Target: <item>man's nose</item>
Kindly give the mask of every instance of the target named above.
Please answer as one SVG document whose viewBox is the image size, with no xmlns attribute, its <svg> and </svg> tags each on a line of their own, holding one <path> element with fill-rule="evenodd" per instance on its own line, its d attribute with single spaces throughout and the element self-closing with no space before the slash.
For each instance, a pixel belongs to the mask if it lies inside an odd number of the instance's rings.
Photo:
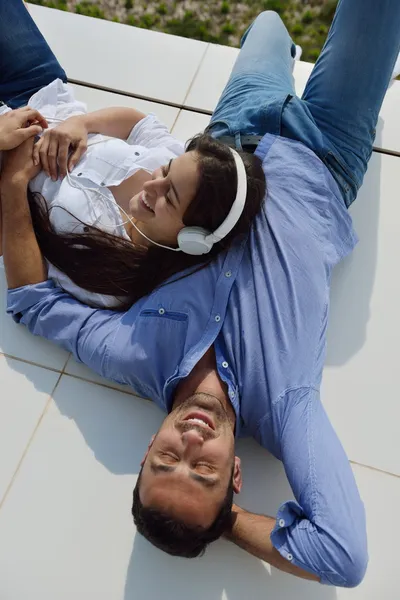
<svg viewBox="0 0 400 600">
<path fill-rule="evenodd" d="M 198 446 L 202 446 L 204 442 L 203 436 L 196 430 L 192 429 L 182 433 L 182 441 L 184 445 L 187 449 Z"/>
</svg>

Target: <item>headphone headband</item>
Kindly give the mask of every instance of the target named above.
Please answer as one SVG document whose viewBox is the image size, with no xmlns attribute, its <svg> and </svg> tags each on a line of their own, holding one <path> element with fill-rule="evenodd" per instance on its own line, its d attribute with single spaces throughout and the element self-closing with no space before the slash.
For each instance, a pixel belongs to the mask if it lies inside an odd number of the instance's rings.
<svg viewBox="0 0 400 600">
<path fill-rule="evenodd" d="M 209 253 L 215 243 L 227 236 L 237 223 L 244 209 L 247 192 L 247 177 L 245 167 L 243 161 L 238 153 L 233 149 L 229 147 L 235 161 L 237 176 L 237 190 L 235 199 L 227 216 L 223 222 L 214 232 L 210 232 L 203 228 L 199 227 L 186 227 L 181 230 L 178 235 L 178 243 L 179 249 L 188 254 L 193 255 L 200 255 Z"/>
<path fill-rule="evenodd" d="M 236 196 L 229 213 L 221 225 L 212 233 L 207 237 L 214 243 L 218 242 L 228 235 L 237 223 L 241 216 L 244 209 L 247 193 L 247 177 L 245 167 L 242 159 L 238 153 L 233 148 L 229 147 L 235 162 L 237 174 L 237 191 Z"/>
</svg>

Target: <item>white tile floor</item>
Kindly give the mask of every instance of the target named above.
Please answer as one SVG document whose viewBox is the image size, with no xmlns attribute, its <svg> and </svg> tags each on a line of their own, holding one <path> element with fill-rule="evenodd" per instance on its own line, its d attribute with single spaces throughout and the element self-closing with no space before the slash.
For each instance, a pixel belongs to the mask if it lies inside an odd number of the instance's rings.
<svg viewBox="0 0 400 600">
<path fill-rule="evenodd" d="M 136 534 L 130 518 L 131 493 L 148 440 L 160 425 L 163 415 L 150 401 L 136 398 L 130 391 L 106 382 L 50 344 L 32 336 L 5 316 L 5 275 L 0 271 L 0 599 L 81 600 L 187 599 L 240 600 L 244 598 L 294 600 L 328 600 L 353 598 L 363 600 L 398 600 L 400 585 L 397 542 L 400 532 L 397 513 L 400 502 L 400 447 L 397 430 L 400 415 L 397 376 L 400 288 L 396 261 L 400 253 L 400 210 L 398 200 L 398 173 L 400 157 L 374 153 L 366 180 L 352 212 L 361 241 L 354 254 L 337 269 L 334 278 L 328 354 L 323 385 L 324 402 L 353 463 L 354 472 L 366 506 L 369 536 L 370 564 L 364 583 L 355 590 L 333 589 L 305 582 L 278 572 L 226 542 L 216 542 L 202 559 L 189 561 L 171 558 L 156 550 Z M 280 503 L 292 497 L 282 467 L 250 439 L 239 443 L 244 473 L 244 487 L 239 500 L 247 509 L 274 514 Z M 156 104 L 137 104 L 141 109 L 158 112 L 179 138 L 186 139 L 207 126 L 209 115 Z M 77 95 L 87 102 L 90 110 L 114 103 L 131 105 L 133 99 L 77 86 Z M 392 139 L 398 144 L 400 127 L 391 129 Z"/>
</svg>

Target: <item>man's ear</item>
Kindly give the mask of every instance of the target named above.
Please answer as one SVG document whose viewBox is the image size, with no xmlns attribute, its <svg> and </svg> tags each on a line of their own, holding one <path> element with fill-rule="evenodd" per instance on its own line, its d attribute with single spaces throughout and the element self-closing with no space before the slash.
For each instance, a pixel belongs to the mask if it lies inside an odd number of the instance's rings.
<svg viewBox="0 0 400 600">
<path fill-rule="evenodd" d="M 234 491 L 236 494 L 240 493 L 242 485 L 241 461 L 236 455 L 235 459 L 233 475 L 233 487 Z"/>
<path fill-rule="evenodd" d="M 151 438 L 151 439 L 145 454 L 140 464 L 142 468 L 146 460 L 153 443 L 156 436 L 154 434 Z"/>
</svg>

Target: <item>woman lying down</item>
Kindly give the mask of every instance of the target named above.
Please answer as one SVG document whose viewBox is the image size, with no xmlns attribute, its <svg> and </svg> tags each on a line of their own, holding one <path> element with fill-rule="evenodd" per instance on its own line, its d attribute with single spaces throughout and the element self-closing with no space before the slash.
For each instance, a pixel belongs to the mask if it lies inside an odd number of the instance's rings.
<svg viewBox="0 0 400 600">
<path fill-rule="evenodd" d="M 206 134 L 196 136 L 184 147 L 154 115 L 146 115 L 132 108 L 110 108 L 87 114 L 85 105 L 75 99 L 71 88 L 58 79 L 36 93 L 29 101 L 30 106 L 40 111 L 50 126 L 33 145 L 24 144 L 6 156 L 6 171 L 16 170 L 33 156 L 28 194 L 34 228 L 42 251 L 48 262 L 49 277 L 65 290 L 86 304 L 124 310 L 175 274 L 188 268 L 198 268 L 207 263 L 230 245 L 235 236 L 248 231 L 252 220 L 260 208 L 264 196 L 265 182 L 259 159 L 252 154 L 241 153 L 247 176 L 247 196 L 244 210 L 237 224 L 223 240 L 214 244 L 208 254 L 199 255 L 182 240 L 183 228 L 190 226 L 201 227 L 211 232 L 217 229 L 226 218 L 236 197 L 237 183 L 234 151 Z"/>
</svg>

